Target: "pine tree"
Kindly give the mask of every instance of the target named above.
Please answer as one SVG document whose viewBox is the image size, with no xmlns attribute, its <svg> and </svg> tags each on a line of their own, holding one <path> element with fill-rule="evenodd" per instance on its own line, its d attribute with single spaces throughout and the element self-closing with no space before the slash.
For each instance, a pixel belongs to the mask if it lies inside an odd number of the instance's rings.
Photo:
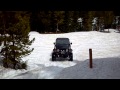
<svg viewBox="0 0 120 90">
<path fill-rule="evenodd" d="M 88 30 L 88 11 L 80 11 L 80 17 L 84 18 L 83 19 L 83 23 L 82 21 L 83 26 L 83 30 L 86 31 Z"/>
<path fill-rule="evenodd" d="M 0 21 L 1 19 L 0 26 L 0 47 L 2 44 L 2 36 L 4 32 L 3 27 L 3 22 L 2 24 L 3 20 L 2 22 L 3 15 L 2 17 L 2 12 L 0 12 Z"/>
<path fill-rule="evenodd" d="M 74 31 L 74 27 L 73 23 L 74 25 L 73 18 L 74 11 L 65 11 L 64 16 L 64 26 L 65 30 L 63 31 L 67 32 L 71 32 Z"/>
<path fill-rule="evenodd" d="M 36 12 L 31 12 L 30 21 L 30 27 L 31 31 L 38 31 L 39 32 L 37 29 L 37 16 Z"/>
<path fill-rule="evenodd" d="M 79 23 L 77 21 L 79 17 L 79 11 L 74 11 L 73 16 L 73 23 L 72 24 L 75 31 L 78 29 L 79 25 Z"/>
<path fill-rule="evenodd" d="M 49 27 L 50 25 L 50 16 L 48 15 L 50 15 L 48 11 L 42 11 L 38 12 L 37 16 L 37 20 L 38 26 L 37 26 L 40 32 L 42 32 L 42 33 L 50 31 Z"/>
<path fill-rule="evenodd" d="M 111 28 L 114 17 L 114 15 L 113 11 L 104 11 L 104 15 L 105 25 L 107 29 L 108 27 L 108 31 L 109 33 L 109 28 Z"/>
<path fill-rule="evenodd" d="M 30 27 L 31 31 L 36 31 L 40 33 L 43 33 L 45 30 L 44 25 L 42 21 L 42 20 L 44 17 L 45 16 L 43 11 L 38 12 L 36 11 L 33 12 L 32 10 L 30 17 Z"/>
<path fill-rule="evenodd" d="M 17 11 L 19 12 L 14 12 L 10 11 L 12 12 L 7 12 L 7 14 L 2 13 L 3 17 L 2 18 L 3 28 L 0 29 L 4 31 L 4 32 L 1 37 L 4 42 L 4 43 L 3 47 L 1 51 L 1 55 L 4 57 L 3 60 L 3 66 L 7 68 L 21 69 L 24 68 L 24 69 L 26 68 L 26 64 L 22 62 L 21 62 L 23 57 L 28 55 L 35 49 L 30 49 L 30 47 L 29 47 L 35 39 L 29 40 L 29 35 L 30 29 L 29 22 L 30 16 L 25 12 Z M 10 22 L 7 22 L 8 21 Z"/>
<path fill-rule="evenodd" d="M 60 26 L 63 24 L 64 18 L 64 11 L 56 11 L 54 12 L 55 16 L 56 26 L 56 31 L 62 31 L 64 29 Z"/>
<path fill-rule="evenodd" d="M 50 27 L 52 28 L 50 28 L 52 32 L 56 32 L 56 23 L 55 16 L 55 12 L 53 11 L 51 11 L 51 15 L 50 22 Z"/>
<path fill-rule="evenodd" d="M 89 11 L 88 13 L 88 17 L 87 26 L 89 32 L 92 28 L 92 21 L 95 16 L 95 11 Z"/>
<path fill-rule="evenodd" d="M 63 27 L 64 30 L 62 31 L 66 32 L 70 31 L 69 28 L 69 19 L 70 19 L 69 15 L 69 11 L 65 11 L 64 18 L 64 23 L 63 21 L 64 25 L 64 29 Z"/>
<path fill-rule="evenodd" d="M 0 22 L 1 20 L 0 25 L 0 41 L 2 45 L 1 47 L 1 51 L 0 52 L 2 56 L 3 54 L 5 60 L 6 59 L 7 61 L 8 57 L 8 50 L 9 52 L 8 48 L 8 44 L 7 40 L 9 40 L 9 37 L 7 33 L 8 29 L 7 25 L 9 24 L 7 23 L 9 19 L 10 20 L 12 18 L 8 17 L 11 13 L 5 11 L 1 11 L 0 14 Z M 3 53 L 3 51 L 4 51 L 4 52 Z M 4 61 L 4 60 L 3 59 L 3 61 Z"/>
</svg>

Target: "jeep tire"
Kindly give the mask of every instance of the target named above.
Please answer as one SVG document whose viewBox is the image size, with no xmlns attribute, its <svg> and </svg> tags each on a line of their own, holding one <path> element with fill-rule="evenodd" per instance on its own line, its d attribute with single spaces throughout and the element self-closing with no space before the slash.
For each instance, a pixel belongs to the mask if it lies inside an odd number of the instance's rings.
<svg viewBox="0 0 120 90">
<path fill-rule="evenodd" d="M 73 61 L 73 55 L 72 52 L 69 56 L 69 61 Z"/>
<path fill-rule="evenodd" d="M 53 55 L 55 54 L 52 54 L 52 61 L 55 61 L 56 59 L 57 58 Z"/>
</svg>

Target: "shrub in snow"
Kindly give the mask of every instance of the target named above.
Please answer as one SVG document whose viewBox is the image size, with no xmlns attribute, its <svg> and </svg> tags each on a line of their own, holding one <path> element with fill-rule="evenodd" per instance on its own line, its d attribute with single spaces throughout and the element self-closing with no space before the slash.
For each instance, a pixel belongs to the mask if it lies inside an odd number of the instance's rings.
<svg viewBox="0 0 120 90">
<path fill-rule="evenodd" d="M 33 47 L 31 50 L 29 47 L 35 39 L 31 40 L 29 40 L 29 33 L 30 29 L 29 22 L 29 15 L 25 13 L 27 12 L 23 12 L 17 11 L 19 12 L 0 12 L 1 15 L 0 20 L 1 20 L 0 24 L 1 28 L 0 29 L 1 33 L 0 40 L 2 41 L 3 45 L 2 49 L 1 50 L 1 54 L 3 57 L 3 66 L 7 68 L 20 69 L 25 69 L 27 65 L 26 64 L 25 62 L 21 62 L 21 58 L 25 56 L 30 54 L 33 51 Z M 9 20 L 9 22 L 6 21 Z"/>
</svg>

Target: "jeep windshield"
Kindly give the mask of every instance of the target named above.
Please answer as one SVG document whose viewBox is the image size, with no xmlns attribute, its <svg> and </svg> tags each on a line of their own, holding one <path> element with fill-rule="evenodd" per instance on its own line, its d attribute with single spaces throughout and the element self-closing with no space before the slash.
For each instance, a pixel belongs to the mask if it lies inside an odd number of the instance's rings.
<svg viewBox="0 0 120 90">
<path fill-rule="evenodd" d="M 56 48 L 61 49 L 68 49 L 70 45 L 69 39 L 67 38 L 57 38 L 56 41 Z"/>
</svg>

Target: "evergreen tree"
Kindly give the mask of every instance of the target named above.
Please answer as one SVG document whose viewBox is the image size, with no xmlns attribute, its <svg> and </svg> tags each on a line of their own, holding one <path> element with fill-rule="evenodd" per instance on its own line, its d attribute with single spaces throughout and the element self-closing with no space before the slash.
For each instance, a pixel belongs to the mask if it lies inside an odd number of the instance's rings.
<svg viewBox="0 0 120 90">
<path fill-rule="evenodd" d="M 74 11 L 73 16 L 73 23 L 72 24 L 75 31 L 78 30 L 79 24 L 77 21 L 79 17 L 79 11 Z"/>
<path fill-rule="evenodd" d="M 65 11 L 64 20 L 63 24 L 64 22 L 64 27 L 63 30 L 64 28 L 64 32 L 68 32 L 69 30 L 69 19 L 70 19 L 69 15 L 69 11 Z"/>
<path fill-rule="evenodd" d="M 68 11 L 67 13 L 67 10 L 65 16 L 64 20 L 66 23 L 65 27 L 67 24 L 67 29 L 65 29 L 69 32 L 75 31 L 74 30 L 74 23 L 73 19 L 74 21 L 73 14 L 74 16 L 74 11 Z"/>
<path fill-rule="evenodd" d="M 12 16 L 10 19 L 9 15 L 12 13 L 4 11 L 2 12 L 1 10 L 0 15 L 0 22 L 1 20 L 0 25 L 0 40 L 2 45 L 0 53 L 1 53 L 1 56 L 2 54 L 7 61 L 8 57 L 8 50 L 9 52 L 8 48 L 8 44 L 7 40 L 9 40 L 9 37 L 7 33 L 8 31 L 8 20 L 11 20 Z M 3 51 L 4 51 L 4 52 L 3 53 Z M 3 61 L 4 61 L 4 60 L 3 59 Z"/>
<path fill-rule="evenodd" d="M 63 31 L 63 27 L 60 26 L 63 24 L 64 18 L 64 11 L 56 11 L 54 12 L 55 16 L 56 26 L 56 30 L 59 31 Z"/>
<path fill-rule="evenodd" d="M 30 19 L 30 27 L 31 31 L 38 31 L 39 32 L 37 28 L 37 20 L 38 20 L 37 16 L 37 12 L 31 12 Z"/>
<path fill-rule="evenodd" d="M 2 35 L 1 37 L 2 39 L 0 40 L 4 41 L 3 44 L 4 44 L 1 51 L 1 55 L 4 57 L 3 60 L 3 66 L 7 68 L 21 69 L 24 68 L 25 70 L 26 66 L 26 63 L 21 62 L 22 57 L 29 55 L 33 50 L 33 47 L 31 50 L 30 47 L 29 47 L 35 39 L 29 40 L 29 36 L 30 28 L 29 21 L 30 17 L 28 13 L 27 15 L 26 12 L 20 12 L 22 11 L 16 12 L 12 12 L 12 11 L 10 12 L 2 13 L 2 18 L 0 18 L 2 22 L 1 26 L 2 25 L 3 26 L 0 30 L 2 30 L 5 32 L 0 34 Z M 7 22 L 8 21 L 10 22 Z"/>
<path fill-rule="evenodd" d="M 50 23 L 50 27 L 52 28 L 50 28 L 52 32 L 56 32 L 56 27 L 57 29 L 56 25 L 55 12 L 53 11 L 51 11 Z"/>
<path fill-rule="evenodd" d="M 94 19 L 95 15 L 95 11 L 89 11 L 88 14 L 87 26 L 87 30 L 90 31 L 92 30 L 92 20 Z"/>
<path fill-rule="evenodd" d="M 83 23 L 82 21 L 83 25 L 83 30 L 86 31 L 88 30 L 88 11 L 80 11 L 80 15 L 83 19 Z"/>
<path fill-rule="evenodd" d="M 64 11 L 49 11 L 49 15 L 47 16 L 51 16 L 47 19 L 49 20 L 50 18 L 50 21 L 49 26 L 52 32 L 56 32 L 58 28 L 59 31 L 62 31 L 63 29 L 62 25 L 64 20 Z"/>
<path fill-rule="evenodd" d="M 30 27 L 31 31 L 36 31 L 40 33 L 46 32 L 45 31 L 45 26 L 44 22 L 42 22 L 45 16 L 44 13 L 44 11 L 39 11 L 41 12 L 36 11 L 32 11 L 30 17 Z"/>
<path fill-rule="evenodd" d="M 50 24 L 50 20 L 49 11 L 42 11 L 38 12 L 37 16 L 37 20 L 38 26 L 37 26 L 40 32 L 42 32 L 42 33 L 50 31 L 49 28 Z"/>
<path fill-rule="evenodd" d="M 113 11 L 104 11 L 104 17 L 105 23 L 105 27 L 108 28 L 108 32 L 109 32 L 109 28 L 111 28 L 114 17 L 114 15 Z"/>
</svg>

